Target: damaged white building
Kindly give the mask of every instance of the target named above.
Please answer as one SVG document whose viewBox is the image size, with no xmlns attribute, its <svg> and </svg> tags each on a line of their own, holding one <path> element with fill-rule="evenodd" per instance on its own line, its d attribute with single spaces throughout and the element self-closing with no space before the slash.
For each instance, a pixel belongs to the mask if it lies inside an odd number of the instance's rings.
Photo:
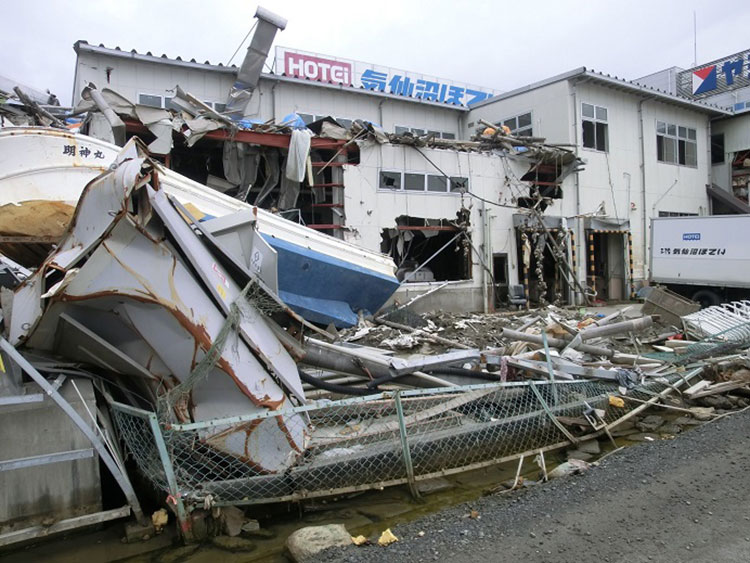
<svg viewBox="0 0 750 563">
<path fill-rule="evenodd" d="M 648 280 L 649 222 L 655 216 L 712 214 L 711 122 L 733 116 L 732 109 L 581 68 L 508 92 L 504 92 L 340 58 L 277 47 L 269 72 L 262 72 L 244 111 L 247 130 L 233 135 L 214 131 L 189 148 L 177 142 L 165 159 L 167 165 L 194 179 L 257 204 L 273 208 L 320 231 L 393 256 L 404 284 L 397 294 L 399 301 L 441 286 L 419 306 L 452 310 L 490 310 L 509 296 L 534 302 L 582 303 L 587 299 L 616 300 L 627 299 Z M 176 86 L 221 115 L 239 69 L 211 63 L 76 42 L 74 104 L 88 84 L 113 91 L 141 106 L 176 110 Z M 310 172 L 297 191 L 284 195 L 279 169 L 286 162 L 283 142 L 278 156 L 271 156 L 263 132 L 297 117 L 318 133 L 347 130 L 357 120 L 377 125 L 376 130 L 396 137 L 369 134 L 328 146 L 318 137 L 311 150 Z M 245 186 L 238 186 L 238 171 L 227 174 L 225 143 L 242 137 L 252 162 Z M 128 134 L 150 135 L 142 123 L 127 122 Z M 329 128 L 324 122 L 330 116 L 343 128 Z M 512 138 L 528 139 L 529 144 L 506 142 Z"/>
</svg>

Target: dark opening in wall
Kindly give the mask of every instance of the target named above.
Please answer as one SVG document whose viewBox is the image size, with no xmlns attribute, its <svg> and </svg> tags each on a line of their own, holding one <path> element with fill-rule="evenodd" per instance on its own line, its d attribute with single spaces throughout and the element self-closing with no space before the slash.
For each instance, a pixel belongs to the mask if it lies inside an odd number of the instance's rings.
<svg viewBox="0 0 750 563">
<path fill-rule="evenodd" d="M 525 288 L 530 303 L 542 305 L 549 303 L 558 305 L 567 303 L 569 287 L 562 263 L 567 257 L 569 240 L 564 231 L 557 229 L 550 229 L 546 232 L 542 230 L 522 228 L 516 228 L 517 255 L 522 274 L 520 281 Z M 553 236 L 563 255 L 557 256 L 547 238 Z"/>
<path fill-rule="evenodd" d="M 381 251 L 392 256 L 398 267 L 397 274 L 399 281 L 416 282 L 446 281 L 471 279 L 471 251 L 467 229 L 469 225 L 468 220 L 468 209 L 465 213 L 459 212 L 458 220 L 442 219 L 431 219 L 403 216 L 396 218 L 396 228 L 383 229 L 382 234 Z"/>
</svg>

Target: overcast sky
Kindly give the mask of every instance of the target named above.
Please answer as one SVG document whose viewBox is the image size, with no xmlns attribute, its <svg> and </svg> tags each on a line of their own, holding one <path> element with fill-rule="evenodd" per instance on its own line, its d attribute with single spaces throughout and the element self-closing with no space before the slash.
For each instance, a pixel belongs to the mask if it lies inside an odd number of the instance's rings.
<svg viewBox="0 0 750 563">
<path fill-rule="evenodd" d="M 699 64 L 750 48 L 750 4 L 745 0 L 628 0 L 619 2 L 524 0 L 477 0 L 470 2 L 443 0 L 345 0 L 262 0 L 261 5 L 290 20 L 286 30 L 277 34 L 277 45 L 369 62 L 506 91 L 581 66 L 632 79 L 672 66 L 692 67 L 694 46 L 693 13 L 697 14 L 697 60 Z M 14 0 L 0 28 L 0 74 L 35 88 L 53 90 L 64 104 L 70 103 L 75 63 L 74 42 L 79 39 L 106 46 L 196 60 L 226 63 L 251 27 L 257 2 L 233 0 L 126 0 L 112 1 Z M 244 49 L 234 62 L 240 64 Z"/>
</svg>

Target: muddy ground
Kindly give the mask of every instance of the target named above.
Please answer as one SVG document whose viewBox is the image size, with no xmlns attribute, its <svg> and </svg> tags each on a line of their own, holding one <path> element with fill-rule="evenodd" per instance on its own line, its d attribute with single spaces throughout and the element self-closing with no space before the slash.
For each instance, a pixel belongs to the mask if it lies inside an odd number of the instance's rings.
<svg viewBox="0 0 750 563">
<path fill-rule="evenodd" d="M 404 561 L 449 561 L 453 563 L 496 561 L 574 562 L 579 563 L 668 561 L 673 562 L 750 562 L 750 443 L 750 409 L 681 434 L 673 440 L 647 442 L 615 453 L 584 474 L 561 479 L 509 494 L 489 496 L 392 528 L 401 541 L 384 548 L 376 545 L 330 550 L 319 555 L 319 562 Z M 479 513 L 479 519 L 469 517 L 473 509 Z"/>
</svg>

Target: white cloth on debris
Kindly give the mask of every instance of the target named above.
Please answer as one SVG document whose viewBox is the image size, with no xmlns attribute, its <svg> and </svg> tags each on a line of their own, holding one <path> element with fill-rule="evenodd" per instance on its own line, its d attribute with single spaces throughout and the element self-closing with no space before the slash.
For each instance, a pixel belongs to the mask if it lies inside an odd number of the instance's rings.
<svg viewBox="0 0 750 563">
<path fill-rule="evenodd" d="M 285 174 L 286 178 L 300 183 L 304 178 L 306 169 L 306 161 L 310 151 L 312 132 L 308 129 L 296 129 L 292 131 L 287 160 Z"/>
</svg>

